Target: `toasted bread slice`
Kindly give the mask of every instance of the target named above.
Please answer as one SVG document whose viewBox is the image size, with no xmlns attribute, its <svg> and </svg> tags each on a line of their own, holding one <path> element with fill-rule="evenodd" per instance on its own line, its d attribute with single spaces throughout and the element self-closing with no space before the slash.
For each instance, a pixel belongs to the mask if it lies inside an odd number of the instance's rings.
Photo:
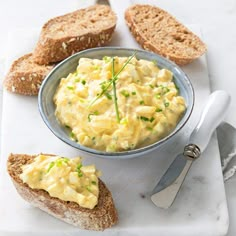
<svg viewBox="0 0 236 236">
<path fill-rule="evenodd" d="M 36 64 L 32 59 L 32 53 L 24 55 L 15 61 L 14 61 L 8 73 L 5 78 L 4 83 L 3 81 L 4 86 L 8 91 L 25 95 L 37 95 L 39 91 L 40 86 L 42 82 L 48 73 L 52 70 L 53 66 L 54 65 L 48 65 L 48 66 Z"/>
<path fill-rule="evenodd" d="M 110 192 L 107 188 L 105 184 L 99 179 L 99 197 L 97 206 L 93 209 L 84 208 L 73 202 L 68 202 L 52 197 L 45 190 L 31 189 L 28 185 L 23 183 L 19 176 L 22 172 L 22 166 L 28 164 L 32 162 L 36 156 L 29 155 L 23 154 L 10 154 L 7 164 L 9 174 L 18 192 L 22 197 L 24 199 L 33 205 L 53 216 L 68 223 L 78 227 L 82 229 L 93 230 L 103 230 L 110 227 L 116 223 L 117 223 L 118 219 L 117 213 L 113 201 L 112 196 Z"/>
<path fill-rule="evenodd" d="M 154 52 L 163 56 L 175 62 L 176 64 L 183 65 L 187 64 L 199 57 L 206 52 L 206 46 L 200 39 L 200 38 L 193 33 L 187 28 L 179 22 L 172 16 L 167 12 L 157 7 L 149 5 L 141 5 L 137 4 L 130 7 L 126 10 L 125 15 L 125 19 L 128 26 L 133 35 L 139 44 L 145 49 Z"/>
<path fill-rule="evenodd" d="M 50 20 L 43 26 L 38 43 L 34 51 L 34 59 L 36 63 L 43 64 L 47 64 L 60 61 L 73 54 L 76 52 L 86 49 L 94 47 L 102 46 L 108 43 L 111 39 L 113 33 L 115 29 L 117 19 L 116 16 L 109 6 L 101 5 L 95 5 L 87 8 L 78 10 L 74 12 L 61 16 L 54 18 Z"/>
</svg>

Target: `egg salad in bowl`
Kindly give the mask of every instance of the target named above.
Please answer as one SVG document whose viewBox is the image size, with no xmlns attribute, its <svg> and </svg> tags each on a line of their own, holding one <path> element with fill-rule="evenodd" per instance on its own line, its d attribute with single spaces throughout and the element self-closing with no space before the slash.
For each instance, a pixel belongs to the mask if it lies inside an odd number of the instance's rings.
<svg viewBox="0 0 236 236">
<path fill-rule="evenodd" d="M 82 145 L 103 151 L 112 152 L 118 152 L 142 147 L 153 143 L 168 135 L 175 127 L 185 111 L 186 107 L 184 98 L 178 94 L 178 89 L 173 81 L 173 73 L 165 68 L 159 69 L 155 61 L 139 60 L 135 57 L 110 57 L 106 56 L 102 59 L 80 58 L 75 72 L 69 74 L 66 78 L 62 78 L 54 98 L 56 106 L 55 114 L 61 124 L 71 129 L 70 137 Z"/>
<path fill-rule="evenodd" d="M 84 153 L 107 158 L 130 158 L 143 155 L 165 143 L 175 135 L 186 123 L 192 112 L 194 101 L 194 94 L 192 86 L 186 74 L 175 64 L 160 56 L 146 51 L 115 47 L 105 47 L 85 50 L 68 58 L 55 67 L 42 83 L 39 94 L 39 111 L 45 123 L 56 136 L 66 143 Z"/>
</svg>

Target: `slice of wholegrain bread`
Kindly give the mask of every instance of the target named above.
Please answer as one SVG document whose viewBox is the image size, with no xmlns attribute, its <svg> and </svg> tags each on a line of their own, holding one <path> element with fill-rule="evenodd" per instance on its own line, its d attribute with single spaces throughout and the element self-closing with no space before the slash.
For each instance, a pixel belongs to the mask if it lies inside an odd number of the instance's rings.
<svg viewBox="0 0 236 236">
<path fill-rule="evenodd" d="M 176 64 L 183 65 L 187 64 L 199 57 L 206 52 L 206 47 L 204 43 L 200 39 L 200 38 L 193 33 L 187 28 L 179 22 L 172 16 L 167 12 L 157 7 L 149 5 L 141 5 L 137 4 L 128 8 L 125 12 L 125 19 L 128 26 L 137 41 L 143 48 L 147 50 L 152 51 L 165 57 L 175 62 Z"/>
<path fill-rule="evenodd" d="M 54 65 L 39 65 L 34 62 L 32 58 L 32 54 L 31 53 L 23 56 L 13 62 L 9 71 L 4 80 L 3 84 L 6 89 L 11 92 L 17 93 L 25 95 L 37 95 L 39 91 L 40 86 L 42 82 L 48 73 L 52 70 L 53 66 Z"/>
<path fill-rule="evenodd" d="M 117 212 L 113 202 L 112 196 L 110 192 L 104 183 L 99 179 L 99 196 L 98 203 L 94 209 L 89 209 L 81 207 L 76 203 L 62 200 L 50 196 L 46 191 L 42 190 L 34 189 L 30 188 L 27 184 L 23 183 L 19 176 L 22 172 L 22 166 L 28 164 L 32 162 L 36 156 L 23 154 L 10 154 L 8 160 L 7 164 L 8 172 L 18 192 L 22 198 L 30 203 L 51 215 L 57 218 L 82 229 L 93 230 L 103 230 L 110 227 L 115 224 L 118 220 Z"/>
<path fill-rule="evenodd" d="M 86 49 L 94 47 L 102 46 L 108 43 L 111 39 L 113 33 L 115 29 L 117 19 L 115 14 L 109 6 L 101 5 L 95 5 L 87 8 L 78 10 L 74 12 L 61 16 L 52 19 L 47 22 L 42 28 L 39 40 L 34 51 L 34 61 L 40 64 L 47 64 L 60 61 L 73 54 L 76 52 Z"/>
</svg>

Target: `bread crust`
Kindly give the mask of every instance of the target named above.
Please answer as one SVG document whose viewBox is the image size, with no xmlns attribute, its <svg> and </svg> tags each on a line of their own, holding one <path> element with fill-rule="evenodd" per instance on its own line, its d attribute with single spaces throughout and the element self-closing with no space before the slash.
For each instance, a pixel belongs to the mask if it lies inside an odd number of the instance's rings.
<svg viewBox="0 0 236 236">
<path fill-rule="evenodd" d="M 191 62 L 199 57 L 205 53 L 207 49 L 205 44 L 201 40 L 201 39 L 179 22 L 172 16 L 167 12 L 155 6 L 147 5 L 136 4 L 128 8 L 125 12 L 125 19 L 128 26 L 131 32 L 135 38 L 138 43 L 146 50 L 154 52 L 163 56 L 173 61 L 179 65 L 185 65 Z"/>
<path fill-rule="evenodd" d="M 41 31 L 40 37 L 33 54 L 35 62 L 39 64 L 48 64 L 61 61 L 71 55 L 82 50 L 90 48 L 103 46 L 107 44 L 111 39 L 116 26 L 117 19 L 115 14 L 109 6 L 101 5 L 97 5 L 86 8 L 78 10 L 74 12 L 61 16 L 52 19 L 45 23 Z M 78 28 L 81 28 L 81 30 L 72 33 L 70 27 L 70 21 L 73 19 L 80 19 L 81 22 L 78 21 Z M 53 26 L 57 28 L 63 28 L 61 35 L 58 36 L 59 30 L 55 30 L 55 36 L 50 30 Z M 94 22 L 100 23 L 96 30 L 93 26 Z M 92 12 L 94 16 L 94 19 L 89 19 Z M 83 24 L 82 21 L 87 20 Z"/>
<path fill-rule="evenodd" d="M 117 223 L 118 217 L 116 209 L 110 192 L 104 183 L 99 178 L 99 197 L 97 206 L 93 209 L 89 209 L 81 207 L 76 203 L 72 202 L 67 202 L 50 196 L 47 192 L 43 190 L 31 189 L 27 184 L 23 183 L 19 176 L 22 172 L 22 167 L 23 165 L 31 163 L 37 155 L 15 154 L 10 154 L 8 158 L 7 166 L 8 172 L 17 191 L 23 199 L 51 215 L 65 222 L 73 225 L 82 229 L 100 231 L 104 230 L 108 228 Z"/>
<path fill-rule="evenodd" d="M 38 93 L 42 82 L 48 73 L 53 69 L 54 65 L 38 65 L 32 61 L 32 53 L 28 54 L 24 55 L 13 62 L 8 73 L 7 74 L 4 80 L 3 84 L 6 89 L 11 92 L 20 94 L 25 95 L 31 95 L 29 96 L 37 95 Z"/>
</svg>

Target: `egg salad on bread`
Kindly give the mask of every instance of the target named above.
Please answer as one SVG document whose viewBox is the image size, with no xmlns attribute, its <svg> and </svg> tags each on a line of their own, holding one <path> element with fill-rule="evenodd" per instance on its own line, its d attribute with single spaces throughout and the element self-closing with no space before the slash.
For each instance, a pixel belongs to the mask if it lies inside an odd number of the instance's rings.
<svg viewBox="0 0 236 236">
<path fill-rule="evenodd" d="M 82 207 L 92 209 L 97 205 L 98 201 L 99 192 L 98 181 L 98 177 L 100 176 L 100 172 L 96 170 L 94 165 L 83 166 L 81 162 L 81 158 L 79 157 L 71 159 L 63 157 L 57 156 L 50 156 L 41 154 L 36 157 L 32 163 L 22 166 L 22 171 L 20 177 L 23 182 L 28 184 L 30 188 L 35 189 L 42 189 L 48 192 L 51 197 L 55 197 L 65 201 L 70 201 L 75 202 Z"/>
</svg>

